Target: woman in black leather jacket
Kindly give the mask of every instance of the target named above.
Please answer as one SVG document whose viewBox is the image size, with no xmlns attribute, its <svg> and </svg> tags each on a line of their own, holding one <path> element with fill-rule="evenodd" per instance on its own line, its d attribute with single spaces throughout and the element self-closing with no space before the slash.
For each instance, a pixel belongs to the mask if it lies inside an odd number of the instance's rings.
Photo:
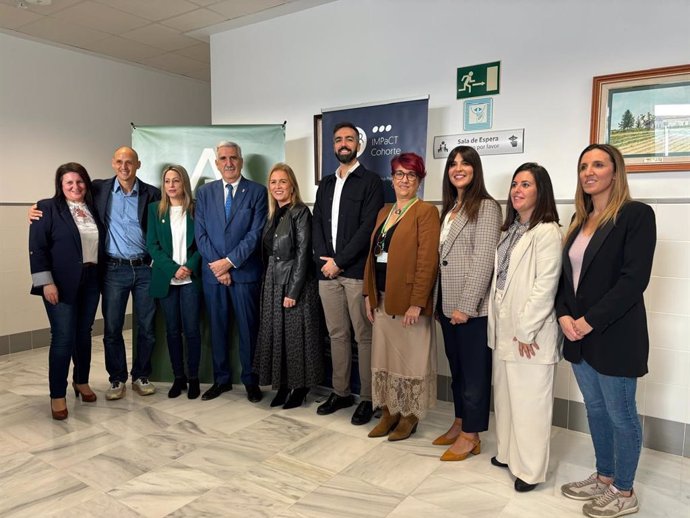
<svg viewBox="0 0 690 518">
<path fill-rule="evenodd" d="M 291 167 L 283 162 L 272 166 L 268 180 L 269 211 L 262 238 L 262 247 L 265 269 L 261 300 L 261 317 L 257 349 L 255 357 L 255 369 L 259 376 L 259 385 L 269 385 L 278 390 L 271 403 L 271 407 L 295 408 L 303 403 L 310 388 L 321 382 L 323 375 L 322 335 L 320 327 L 318 291 L 312 260 L 311 213 L 301 200 L 297 180 Z"/>
</svg>

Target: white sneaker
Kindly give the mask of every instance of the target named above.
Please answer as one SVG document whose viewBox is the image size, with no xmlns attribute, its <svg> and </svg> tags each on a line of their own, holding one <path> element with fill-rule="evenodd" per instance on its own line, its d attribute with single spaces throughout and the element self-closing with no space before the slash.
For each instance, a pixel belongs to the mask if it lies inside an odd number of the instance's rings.
<svg viewBox="0 0 690 518">
<path fill-rule="evenodd" d="M 144 396 L 151 395 L 156 392 L 156 387 L 145 377 L 141 377 L 136 380 L 132 382 L 132 387 L 139 395 Z"/>
<path fill-rule="evenodd" d="M 561 491 L 564 496 L 576 500 L 592 500 L 602 496 L 610 486 L 599 480 L 597 471 L 588 478 L 584 480 L 568 483 L 561 486 Z"/>
<path fill-rule="evenodd" d="M 611 485 L 604 494 L 593 501 L 586 503 L 583 507 L 583 513 L 592 518 L 615 518 L 621 516 L 638 512 L 639 508 L 639 503 L 634 492 L 629 496 L 623 496 L 618 489 Z"/>
<path fill-rule="evenodd" d="M 126 392 L 126 387 L 125 383 L 119 381 L 111 382 L 110 387 L 106 391 L 106 395 L 105 393 L 106 400 L 117 400 L 123 398 Z"/>
</svg>

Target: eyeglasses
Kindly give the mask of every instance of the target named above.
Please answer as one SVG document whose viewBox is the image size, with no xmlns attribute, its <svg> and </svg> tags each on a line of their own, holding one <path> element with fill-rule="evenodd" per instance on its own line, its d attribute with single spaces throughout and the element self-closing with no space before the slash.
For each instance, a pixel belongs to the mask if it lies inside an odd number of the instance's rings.
<svg viewBox="0 0 690 518">
<path fill-rule="evenodd" d="M 407 173 L 403 171 L 396 171 L 392 173 L 392 177 L 399 181 L 405 178 L 409 181 L 412 182 L 416 181 L 419 178 L 417 174 L 412 172 Z"/>
</svg>

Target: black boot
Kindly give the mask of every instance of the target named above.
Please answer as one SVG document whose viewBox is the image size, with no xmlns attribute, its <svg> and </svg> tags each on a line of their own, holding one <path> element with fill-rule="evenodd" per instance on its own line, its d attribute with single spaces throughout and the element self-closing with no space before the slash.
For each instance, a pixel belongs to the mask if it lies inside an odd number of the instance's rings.
<svg viewBox="0 0 690 518">
<path fill-rule="evenodd" d="M 187 380 L 185 377 L 179 378 L 176 377 L 168 393 L 168 398 L 175 398 L 179 396 L 183 390 L 187 390 Z"/>
<path fill-rule="evenodd" d="M 188 399 L 195 399 L 199 397 L 200 393 L 200 383 L 198 378 L 190 378 L 189 381 L 188 391 L 187 395 Z"/>
<path fill-rule="evenodd" d="M 306 397 L 310 389 L 306 387 L 301 387 L 293 390 L 287 400 L 283 406 L 284 409 L 290 409 L 298 407 L 302 405 L 306 401 Z"/>
</svg>

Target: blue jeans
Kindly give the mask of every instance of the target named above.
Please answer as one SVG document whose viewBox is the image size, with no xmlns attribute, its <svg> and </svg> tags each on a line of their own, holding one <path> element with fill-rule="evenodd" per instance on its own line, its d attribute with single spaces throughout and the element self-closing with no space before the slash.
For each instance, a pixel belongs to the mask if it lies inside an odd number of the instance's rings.
<svg viewBox="0 0 690 518">
<path fill-rule="evenodd" d="M 181 285 L 170 285 L 168 295 L 160 299 L 160 303 L 165 315 L 167 342 L 172 367 L 175 378 L 185 378 L 182 332 L 184 334 L 187 345 L 187 365 L 189 378 L 198 378 L 201 349 L 201 340 L 199 323 L 202 294 L 192 283 Z"/>
<path fill-rule="evenodd" d="M 636 408 L 635 398 L 637 378 L 610 376 L 598 373 L 584 359 L 578 364 L 572 364 L 573 370 L 584 399 L 590 431 L 595 451 L 597 472 L 602 476 L 613 478 L 613 484 L 618 490 L 627 491 L 632 489 L 636 470 L 639 460 L 642 442 L 642 431 Z"/>
<path fill-rule="evenodd" d="M 133 361 L 131 374 L 133 380 L 142 377 L 148 377 L 151 372 L 150 360 L 155 342 L 154 322 L 155 312 L 155 303 L 149 292 L 151 277 L 151 267 L 144 265 L 140 266 L 120 265 L 107 263 L 103 285 L 102 311 L 104 319 L 104 343 L 106 366 L 111 382 L 126 382 L 128 376 L 126 355 L 122 331 L 123 331 L 126 309 L 130 291 L 133 298 L 133 307 L 136 318 L 137 334 L 136 355 Z"/>
<path fill-rule="evenodd" d="M 63 302 L 53 305 L 43 299 L 51 329 L 51 338 L 49 354 L 49 385 L 51 398 L 62 398 L 66 397 L 67 378 L 71 359 L 74 365 L 73 370 L 73 381 L 78 384 L 84 384 L 89 382 L 91 355 L 91 331 L 98 305 L 100 294 L 97 267 L 85 267 L 82 272 L 82 276 L 76 300 L 72 305 Z"/>
</svg>

